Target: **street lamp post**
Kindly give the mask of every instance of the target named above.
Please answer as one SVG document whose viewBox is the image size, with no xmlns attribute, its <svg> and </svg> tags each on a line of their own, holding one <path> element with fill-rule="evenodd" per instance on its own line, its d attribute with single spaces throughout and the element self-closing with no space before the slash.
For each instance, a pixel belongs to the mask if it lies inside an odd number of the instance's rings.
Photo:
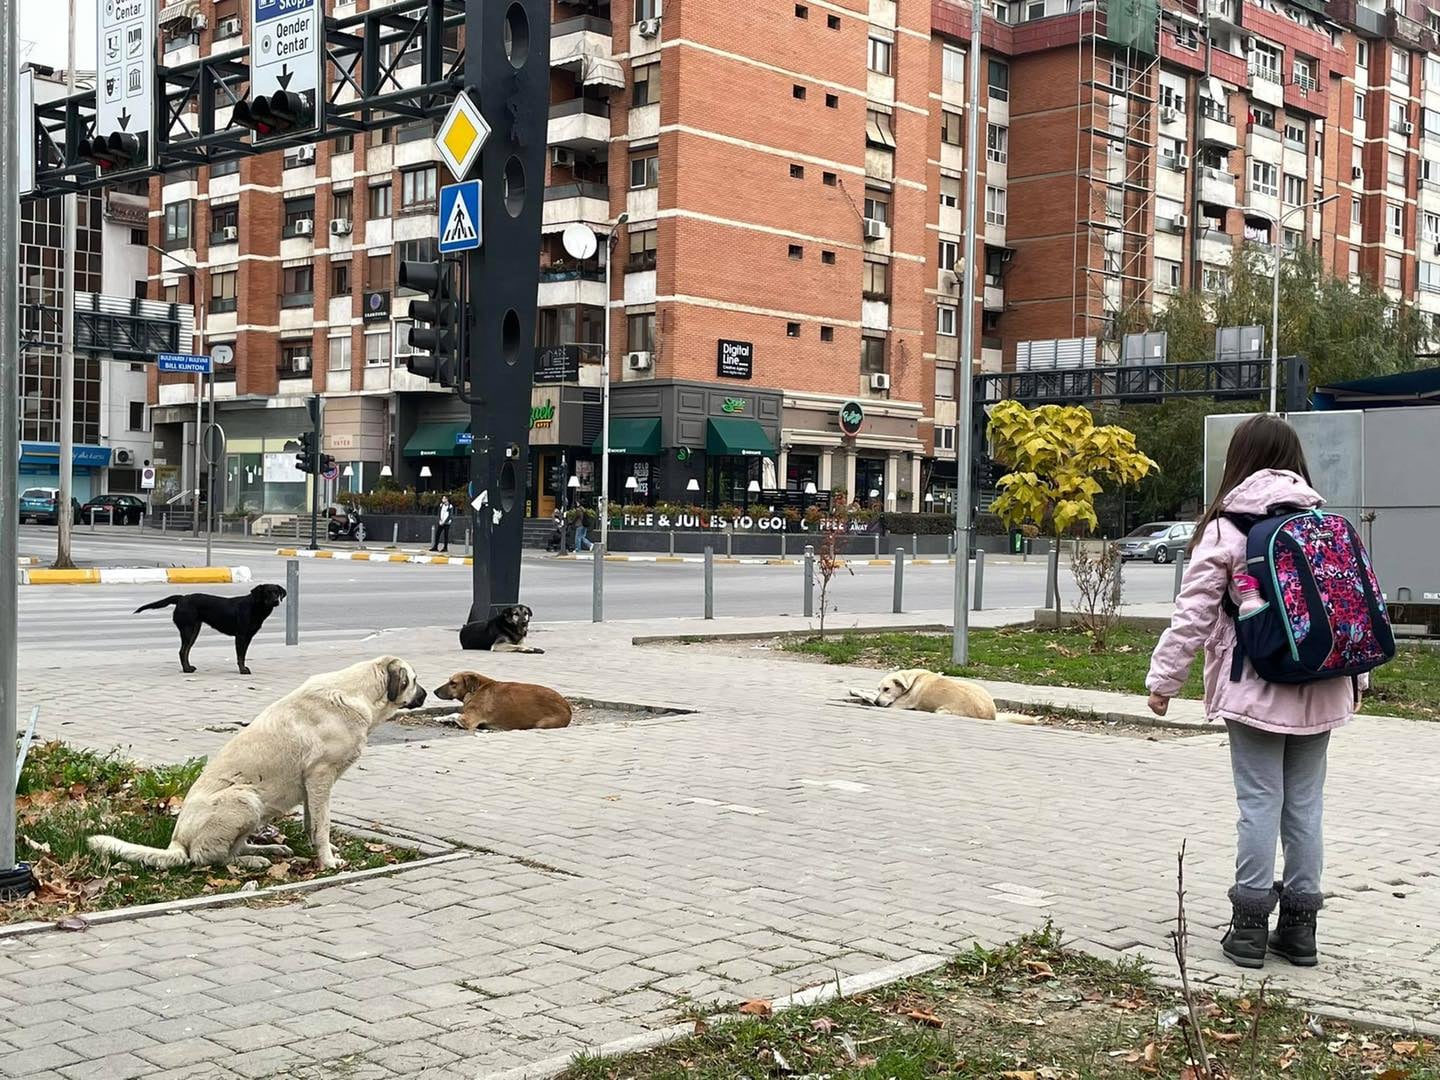
<svg viewBox="0 0 1440 1080">
<path fill-rule="evenodd" d="M 178 265 L 188 279 L 191 303 L 195 314 L 195 327 L 192 345 L 198 354 L 204 355 L 205 321 L 205 307 L 199 291 L 199 279 L 198 268 L 161 247 L 147 243 L 147 248 L 164 258 L 168 258 Z M 195 499 L 192 518 L 193 528 L 198 536 L 200 527 L 200 463 L 202 452 L 202 429 L 204 425 L 204 376 L 197 374 L 195 382 L 196 394 L 196 425 L 194 445 L 194 465 L 193 474 Z M 214 371 L 212 363 L 209 379 L 211 388 L 209 421 L 212 426 L 215 422 L 214 387 Z"/>
<path fill-rule="evenodd" d="M 601 488 L 599 500 L 601 547 L 608 552 L 608 508 L 610 465 L 610 440 L 609 436 L 610 418 L 611 344 L 611 270 L 618 230 L 628 222 L 629 213 L 621 213 L 608 231 L 606 243 L 606 255 L 604 281 L 604 330 L 603 349 L 601 463 Z"/>
</svg>

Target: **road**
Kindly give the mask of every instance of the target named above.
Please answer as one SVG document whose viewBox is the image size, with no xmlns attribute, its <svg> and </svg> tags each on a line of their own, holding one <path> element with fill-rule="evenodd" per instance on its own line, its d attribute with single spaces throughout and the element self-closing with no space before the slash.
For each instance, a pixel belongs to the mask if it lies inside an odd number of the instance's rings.
<svg viewBox="0 0 1440 1080">
<path fill-rule="evenodd" d="M 307 640 L 356 640 L 378 630 L 461 624 L 469 607 L 470 573 L 467 567 L 305 560 L 301 562 L 301 629 Z M 165 611 L 134 615 L 134 608 L 178 589 L 159 586 L 22 586 L 20 589 L 20 649 L 116 645 L 175 648 L 176 634 Z M 605 565 L 606 617 L 613 620 L 701 615 L 703 605 L 703 569 L 699 564 L 611 563 Z M 803 581 L 800 567 L 720 565 L 715 568 L 715 612 L 718 617 L 764 614 L 801 614 Z M 537 621 L 585 621 L 591 617 L 592 564 L 527 554 L 522 572 L 521 600 L 536 610 Z M 204 564 L 203 544 L 102 528 L 93 535 L 83 530 L 75 535 L 75 558 L 85 565 L 136 566 L 191 566 Z M 986 607 L 1042 606 L 1045 592 L 1043 560 L 1021 563 L 992 559 L 986 565 L 984 598 Z M 893 569 L 858 565 L 831 582 L 832 610 L 842 622 L 845 614 L 890 611 L 892 601 Z M 943 611 L 952 606 L 953 568 L 909 565 L 905 570 L 905 608 L 917 611 Z M 285 582 L 285 559 L 275 556 L 273 547 L 232 542 L 214 545 L 214 564 L 250 567 L 256 581 Z M 1173 585 L 1173 568 L 1132 563 L 1126 570 L 1126 601 L 1137 603 L 1169 600 Z M 28 526 L 21 530 L 20 551 L 45 558 L 54 551 L 54 529 Z M 258 641 L 283 641 L 283 611 L 269 620 Z M 198 648 L 230 649 L 228 641 L 203 632 Z M 1076 593 L 1067 570 L 1062 567 L 1062 595 L 1072 604 Z M 201 591 L 229 594 L 245 592 L 250 586 L 210 586 Z"/>
</svg>

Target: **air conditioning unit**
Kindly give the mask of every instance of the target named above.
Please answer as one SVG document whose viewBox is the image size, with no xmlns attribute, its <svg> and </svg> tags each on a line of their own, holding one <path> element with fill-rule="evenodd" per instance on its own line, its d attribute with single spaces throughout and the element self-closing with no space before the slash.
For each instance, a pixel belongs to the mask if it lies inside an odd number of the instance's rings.
<svg viewBox="0 0 1440 1080">
<path fill-rule="evenodd" d="M 1434 252 L 1436 255 L 1440 255 L 1440 241 L 1437 241 L 1434 245 Z"/>
<path fill-rule="evenodd" d="M 1414 134 L 1415 127 L 1414 123 L 1410 121 L 1404 121 L 1401 125 L 1402 134 L 1409 135 Z"/>
<path fill-rule="evenodd" d="M 557 147 L 552 150 L 552 165 L 556 167 L 572 168 L 575 164 L 575 156 L 573 151 L 567 148 L 561 147 Z"/>
<path fill-rule="evenodd" d="M 311 164 L 315 162 L 316 158 L 316 152 L 314 146 L 303 146 L 296 149 L 295 154 L 295 160 L 300 163 L 305 164 Z"/>
<path fill-rule="evenodd" d="M 239 18 L 232 17 L 221 20 L 217 28 L 217 36 L 222 37 L 231 37 L 240 35 L 241 31 L 241 22 Z"/>
<path fill-rule="evenodd" d="M 631 352 L 627 354 L 627 365 L 630 370 L 635 371 L 646 371 L 652 369 L 652 354 L 648 352 Z"/>
<path fill-rule="evenodd" d="M 234 242 L 238 240 L 238 226 L 226 226 L 220 230 L 222 239 L 222 242 Z"/>
<path fill-rule="evenodd" d="M 311 368 L 311 357 L 307 355 L 300 355 L 293 358 L 293 368 L 295 372 L 301 374 L 308 373 Z"/>
<path fill-rule="evenodd" d="M 330 234 L 337 237 L 350 235 L 353 227 L 352 223 L 349 219 L 337 218 L 330 221 Z"/>
<path fill-rule="evenodd" d="M 875 219 L 865 218 L 863 234 L 866 241 L 876 241 L 884 239 L 888 234 L 888 228 L 884 222 Z"/>
<path fill-rule="evenodd" d="M 192 29 L 198 31 L 206 29 L 208 25 L 207 17 L 202 13 L 197 13 L 192 16 L 191 21 Z"/>
<path fill-rule="evenodd" d="M 889 374 L 883 373 L 872 373 L 869 377 L 869 386 L 872 391 L 888 391 L 891 386 L 891 378 Z"/>
<path fill-rule="evenodd" d="M 1182 213 L 1173 216 L 1172 220 L 1172 225 L 1177 231 L 1186 229 L 1188 226 L 1188 215 Z"/>
<path fill-rule="evenodd" d="M 637 24 L 637 30 L 640 36 L 647 38 L 654 38 L 660 33 L 661 21 L 658 17 L 639 21 Z"/>
<path fill-rule="evenodd" d="M 1363 178 L 1363 168 L 1356 166 L 1352 168 L 1351 173 L 1352 179 L 1357 180 Z"/>
<path fill-rule="evenodd" d="M 307 219 L 301 219 L 294 224 L 294 232 L 296 236 L 312 236 L 314 231 L 314 224 L 313 220 Z"/>
<path fill-rule="evenodd" d="M 113 457 L 115 465 L 127 466 L 134 463 L 135 457 L 133 451 L 125 448 L 117 448 L 114 452 Z"/>
<path fill-rule="evenodd" d="M 1182 170 L 1187 169 L 1190 165 L 1190 157 L 1184 153 L 1177 155 L 1175 159 L 1177 168 Z"/>
<path fill-rule="evenodd" d="M 1160 110 L 1160 119 L 1162 124 L 1174 123 L 1178 118 L 1178 113 L 1175 108 L 1168 106 L 1162 106 Z"/>
</svg>

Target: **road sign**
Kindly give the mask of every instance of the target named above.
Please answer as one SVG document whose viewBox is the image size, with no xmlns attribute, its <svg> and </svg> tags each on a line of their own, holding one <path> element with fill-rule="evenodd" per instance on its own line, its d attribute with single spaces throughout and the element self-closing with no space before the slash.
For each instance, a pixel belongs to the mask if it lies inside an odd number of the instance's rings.
<svg viewBox="0 0 1440 1080">
<path fill-rule="evenodd" d="M 457 96 L 437 132 L 435 143 L 439 155 L 457 180 L 465 180 L 491 129 L 466 91 L 462 90 Z"/>
<path fill-rule="evenodd" d="M 458 446 L 472 446 L 474 442 L 474 438 L 473 433 L 467 431 L 465 432 L 460 432 L 455 435 L 455 444 Z"/>
<path fill-rule="evenodd" d="M 337 463 L 333 462 L 321 472 L 324 479 L 332 481 L 337 479 L 340 471 Z"/>
<path fill-rule="evenodd" d="M 101 0 L 97 29 L 96 136 L 107 136 L 117 131 L 143 137 L 147 144 L 147 165 L 154 161 L 154 139 L 150 137 L 152 132 L 154 70 L 157 35 L 155 25 L 156 0 Z"/>
<path fill-rule="evenodd" d="M 313 107 L 317 90 L 320 85 L 324 54 L 320 42 L 322 26 L 317 0 L 254 0 L 250 50 L 250 100 L 280 91 L 309 95 Z"/>
<path fill-rule="evenodd" d="M 206 426 L 203 431 L 202 445 L 204 458 L 207 465 L 214 466 L 217 462 L 221 462 L 225 459 L 227 440 L 223 427 L 217 423 L 213 423 Z"/>
<path fill-rule="evenodd" d="M 440 192 L 439 207 L 439 250 L 442 254 L 477 249 L 481 246 L 480 216 L 481 182 L 476 180 L 443 187 Z"/>
<path fill-rule="evenodd" d="M 27 68 L 20 74 L 19 97 L 19 114 L 18 135 L 19 195 L 24 199 L 35 187 L 35 160 L 36 138 L 34 119 L 34 69 Z"/>
<path fill-rule="evenodd" d="M 147 466 L 142 469 L 140 481 L 140 487 L 144 490 L 153 490 L 156 485 L 156 469 L 150 466 Z"/>
<path fill-rule="evenodd" d="M 157 356 L 157 368 L 159 372 L 199 374 L 209 374 L 211 370 L 211 360 L 209 356 L 199 355 L 173 354 L 162 353 Z"/>
</svg>

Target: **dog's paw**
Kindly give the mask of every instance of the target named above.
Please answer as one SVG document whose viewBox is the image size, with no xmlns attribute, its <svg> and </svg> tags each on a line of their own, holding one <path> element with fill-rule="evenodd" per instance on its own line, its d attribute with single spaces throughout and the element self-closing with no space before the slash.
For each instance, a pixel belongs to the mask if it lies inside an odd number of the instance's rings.
<svg viewBox="0 0 1440 1080">
<path fill-rule="evenodd" d="M 242 666 L 237 670 L 240 674 L 248 676 L 252 674 L 251 669 Z"/>
<path fill-rule="evenodd" d="M 540 648 L 534 647 L 530 647 L 525 651 L 535 654 L 544 654 L 545 650 Z"/>
<path fill-rule="evenodd" d="M 182 666 L 182 672 L 186 674 L 191 674 L 196 673 L 198 669 L 193 666 Z"/>
<path fill-rule="evenodd" d="M 229 860 L 229 865 L 248 871 L 268 869 L 271 865 L 270 859 L 257 855 L 240 855 Z"/>
<path fill-rule="evenodd" d="M 347 860 L 332 854 L 329 858 L 319 858 L 318 863 L 321 870 L 340 870 L 345 868 L 348 864 Z"/>
</svg>

